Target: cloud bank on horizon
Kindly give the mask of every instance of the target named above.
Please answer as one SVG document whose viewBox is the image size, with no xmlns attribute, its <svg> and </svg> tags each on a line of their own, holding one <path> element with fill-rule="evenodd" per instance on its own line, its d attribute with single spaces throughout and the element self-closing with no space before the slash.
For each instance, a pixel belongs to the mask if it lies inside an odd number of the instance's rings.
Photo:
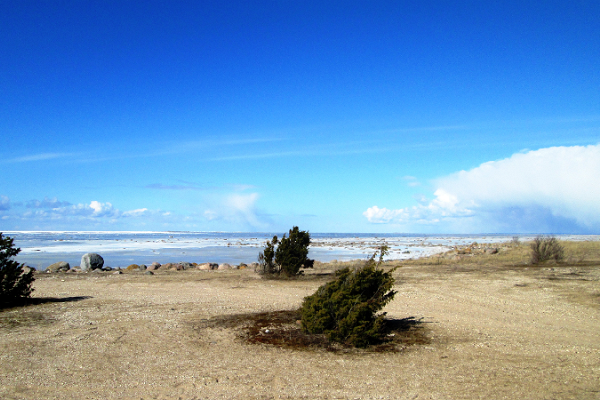
<svg viewBox="0 0 600 400">
<path fill-rule="evenodd" d="M 363 214 L 371 223 L 403 225 L 407 226 L 430 225 L 436 226 L 440 231 L 469 232 L 599 233 L 600 219 L 600 145 L 589 146 L 553 147 L 513 154 L 510 158 L 484 163 L 470 170 L 457 172 L 435 180 L 434 199 L 415 206 L 396 209 L 374 206 L 367 209 Z"/>
<path fill-rule="evenodd" d="M 362 213 L 372 226 L 388 225 L 401 232 L 474 233 L 565 233 L 598 234 L 600 223 L 600 186 L 597 181 L 600 174 L 600 144 L 585 146 L 561 146 L 517 153 L 508 158 L 486 162 L 472 169 L 459 171 L 433 180 L 432 200 L 424 196 L 417 200 L 418 204 L 395 209 L 374 205 Z M 0 196 L 0 219 L 25 229 L 47 229 L 51 227 L 67 229 L 98 229 L 135 227 L 153 229 L 158 225 L 173 227 L 179 224 L 211 222 L 233 226 L 242 226 L 249 230 L 267 231 L 273 228 L 272 218 L 257 206 L 261 196 L 258 192 L 244 193 L 250 189 L 257 189 L 249 185 L 237 185 L 237 191 L 214 196 L 203 208 L 183 215 L 162 210 L 152 210 L 147 207 L 121 211 L 108 202 L 93 200 L 88 203 L 73 204 L 53 198 L 12 203 L 7 196 Z M 412 187 L 420 185 L 414 176 L 406 176 L 401 179 Z M 170 185 L 147 185 L 154 190 L 174 190 Z"/>
</svg>

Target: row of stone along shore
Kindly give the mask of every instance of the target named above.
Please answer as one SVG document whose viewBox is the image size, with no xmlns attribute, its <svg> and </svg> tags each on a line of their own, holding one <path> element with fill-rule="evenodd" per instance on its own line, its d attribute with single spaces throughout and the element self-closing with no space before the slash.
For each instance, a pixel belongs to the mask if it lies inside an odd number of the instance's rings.
<svg viewBox="0 0 600 400">
<path fill-rule="evenodd" d="M 131 264 L 123 270 L 128 271 L 145 271 L 145 273 L 150 275 L 156 270 L 165 270 L 178 271 L 194 269 L 203 270 L 223 270 L 242 269 L 249 268 L 256 269 L 259 263 L 252 263 L 249 265 L 242 263 L 238 265 L 233 265 L 226 263 L 219 264 L 215 263 L 204 263 L 200 264 L 185 262 L 161 264 L 157 262 L 153 262 L 150 266 L 143 265 Z M 88 253 L 82 256 L 80 266 L 71 268 L 70 263 L 63 261 L 57 262 L 47 267 L 45 271 L 47 273 L 69 272 L 73 273 L 100 272 L 111 272 L 120 274 L 124 271 L 120 268 L 105 267 L 103 258 L 99 254 L 93 253 Z"/>
</svg>

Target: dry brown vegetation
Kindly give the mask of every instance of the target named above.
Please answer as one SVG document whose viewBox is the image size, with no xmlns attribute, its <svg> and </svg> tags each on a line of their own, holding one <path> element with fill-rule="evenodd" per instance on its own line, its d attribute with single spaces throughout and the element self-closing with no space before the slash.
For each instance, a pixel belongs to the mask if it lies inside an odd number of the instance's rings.
<svg viewBox="0 0 600 400">
<path fill-rule="evenodd" d="M 445 399 L 500 398 L 557 399 L 599 399 L 600 391 L 600 242 L 564 242 L 565 261 L 530 265 L 528 243 L 499 245 L 495 255 L 478 245 L 425 259 L 386 263 L 385 269 L 400 266 L 395 272 L 397 296 L 384 310 L 395 324 L 387 347 L 358 350 L 336 347 L 317 336 L 303 336 L 298 328 L 296 311 L 303 299 L 332 277 L 333 271 L 349 263 L 315 264 L 315 268 L 298 280 L 266 280 L 247 270 L 213 271 L 158 271 L 152 276 L 140 272 L 80 274 L 37 274 L 31 305 L 0 311 L 0 399 L 272 399 L 407 399 L 422 398 Z"/>
</svg>

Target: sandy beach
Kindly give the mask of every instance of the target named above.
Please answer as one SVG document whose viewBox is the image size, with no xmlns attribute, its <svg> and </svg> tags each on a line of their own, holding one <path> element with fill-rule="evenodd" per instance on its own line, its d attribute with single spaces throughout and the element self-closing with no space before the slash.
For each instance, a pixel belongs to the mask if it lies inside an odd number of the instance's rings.
<svg viewBox="0 0 600 400">
<path fill-rule="evenodd" d="M 478 259 L 453 256 L 404 263 L 395 271 L 397 295 L 385 310 L 392 319 L 415 318 L 424 341 L 389 353 L 366 351 L 328 351 L 321 348 L 298 349 L 247 343 L 243 323 L 219 323 L 231 316 L 239 320 L 259 312 L 297 309 L 305 296 L 313 293 L 339 264 L 321 264 L 300 280 L 265 280 L 249 269 L 222 271 L 156 271 L 155 276 L 141 273 L 37 274 L 34 294 L 37 304 L 0 311 L 0 399 L 400 399 L 599 399 L 600 391 L 600 264 L 591 257 L 558 265 L 530 266 L 521 261 L 500 261 L 484 254 Z"/>
</svg>

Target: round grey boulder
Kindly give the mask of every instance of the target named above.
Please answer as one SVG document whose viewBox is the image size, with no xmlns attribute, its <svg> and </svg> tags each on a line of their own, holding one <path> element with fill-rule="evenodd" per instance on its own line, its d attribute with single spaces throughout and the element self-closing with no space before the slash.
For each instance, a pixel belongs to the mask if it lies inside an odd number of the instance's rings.
<svg viewBox="0 0 600 400">
<path fill-rule="evenodd" d="M 80 267 L 83 272 L 91 271 L 96 269 L 100 269 L 104 266 L 104 261 L 102 257 L 95 253 L 87 253 L 82 256 L 81 263 Z"/>
</svg>

